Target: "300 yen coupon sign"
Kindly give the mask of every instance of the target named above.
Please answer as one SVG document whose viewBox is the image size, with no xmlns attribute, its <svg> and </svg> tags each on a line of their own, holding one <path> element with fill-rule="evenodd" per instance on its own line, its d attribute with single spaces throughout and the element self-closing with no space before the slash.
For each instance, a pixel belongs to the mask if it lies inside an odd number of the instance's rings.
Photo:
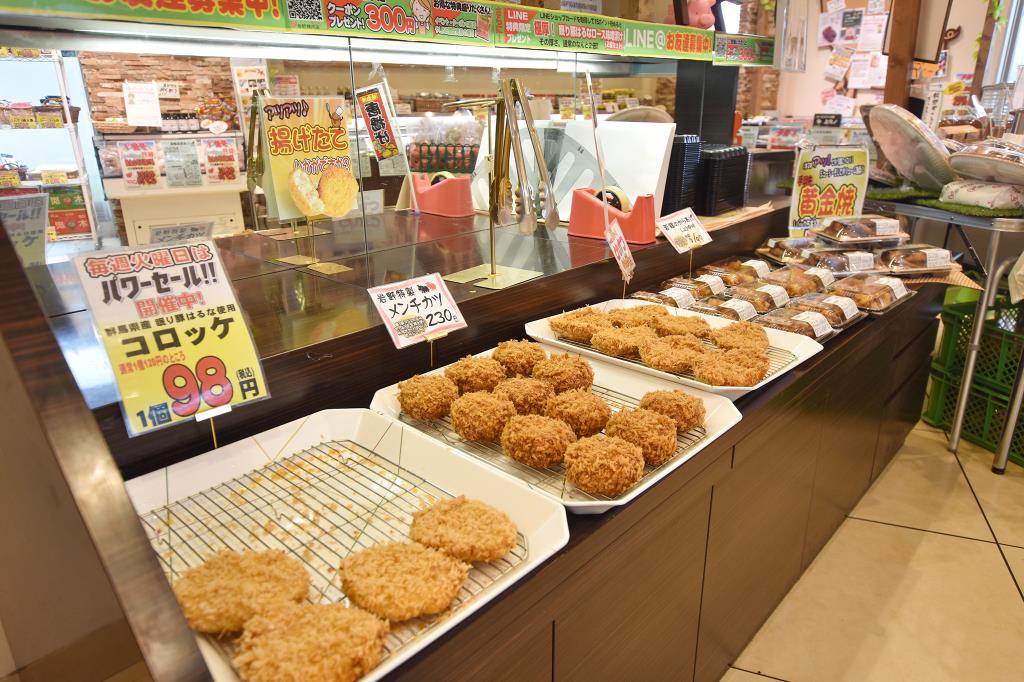
<svg viewBox="0 0 1024 682">
<path fill-rule="evenodd" d="M 396 283 L 370 288 L 368 292 L 396 347 L 400 349 L 423 341 L 436 335 L 442 335 L 468 326 L 446 285 L 438 272 Z"/>
<path fill-rule="evenodd" d="M 180 422 L 213 409 L 220 409 L 270 397 L 259 358 L 213 241 L 200 241 L 178 245 L 86 254 L 75 258 L 75 267 L 83 285 L 96 329 L 110 360 L 121 396 L 122 407 L 129 434 L 133 436 Z"/>
</svg>

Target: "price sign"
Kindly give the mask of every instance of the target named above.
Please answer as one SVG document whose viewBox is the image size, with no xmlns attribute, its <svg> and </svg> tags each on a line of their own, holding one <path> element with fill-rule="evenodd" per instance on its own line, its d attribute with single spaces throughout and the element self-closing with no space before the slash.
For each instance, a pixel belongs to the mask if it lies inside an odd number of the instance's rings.
<svg viewBox="0 0 1024 682">
<path fill-rule="evenodd" d="M 657 227 L 666 238 L 679 253 L 683 253 L 699 247 L 711 242 L 713 240 L 691 208 L 686 208 L 672 214 L 660 218 L 655 221 Z"/>
<path fill-rule="evenodd" d="M 12 188 L 21 186 L 21 179 L 18 171 L 14 170 L 4 170 L 0 172 L 0 188 Z"/>
<path fill-rule="evenodd" d="M 210 239 L 215 224 L 211 221 L 153 226 L 149 230 L 149 244 L 177 244 L 198 239 Z"/>
<path fill-rule="evenodd" d="M 635 262 L 617 220 L 613 220 L 608 226 L 605 233 L 605 238 L 612 252 L 621 272 L 623 280 L 628 283 L 632 278 L 635 271 Z"/>
<path fill-rule="evenodd" d="M 10 237 L 23 268 L 45 264 L 44 250 L 45 234 L 48 222 L 48 195 L 43 193 L 0 198 L 0 224 Z"/>
<path fill-rule="evenodd" d="M 369 289 L 368 292 L 396 347 L 400 349 L 468 326 L 441 276 L 436 273 Z"/>
<path fill-rule="evenodd" d="M 73 260 L 81 281 L 97 332 L 110 359 L 118 386 L 128 434 L 133 436 L 188 420 L 213 410 L 219 412 L 270 396 L 258 355 L 213 241 L 202 241 L 172 246 L 159 246 L 80 255 Z"/>
<path fill-rule="evenodd" d="M 41 180 L 44 185 L 62 185 L 68 183 L 68 176 L 66 171 L 54 171 L 40 170 Z"/>
</svg>

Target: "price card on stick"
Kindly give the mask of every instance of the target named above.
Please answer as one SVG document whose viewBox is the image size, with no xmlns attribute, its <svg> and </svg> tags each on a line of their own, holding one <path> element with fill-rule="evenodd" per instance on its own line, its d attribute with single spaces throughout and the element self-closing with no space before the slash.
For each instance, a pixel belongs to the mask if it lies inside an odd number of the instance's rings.
<svg viewBox="0 0 1024 682">
<path fill-rule="evenodd" d="M 213 241 L 199 241 L 171 246 L 156 246 L 80 255 L 73 262 L 83 286 L 96 329 L 114 370 L 128 434 L 134 436 L 167 426 L 269 397 L 268 389 L 259 357 Z"/>
<path fill-rule="evenodd" d="M 663 216 L 655 221 L 656 227 L 675 249 L 680 254 L 710 243 L 712 239 L 692 209 L 688 207 L 667 216 Z"/>
<path fill-rule="evenodd" d="M 399 282 L 368 289 L 368 293 L 387 329 L 396 348 L 401 349 L 468 326 L 439 272 Z"/>
<path fill-rule="evenodd" d="M 625 283 L 630 282 L 635 271 L 635 262 L 617 220 L 613 220 L 608 226 L 605 232 L 605 238 L 622 274 L 622 277 Z"/>
</svg>

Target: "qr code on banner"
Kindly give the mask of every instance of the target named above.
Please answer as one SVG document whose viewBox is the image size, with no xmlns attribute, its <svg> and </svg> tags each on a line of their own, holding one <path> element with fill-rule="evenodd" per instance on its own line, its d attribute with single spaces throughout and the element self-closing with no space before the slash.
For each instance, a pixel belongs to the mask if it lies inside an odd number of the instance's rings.
<svg viewBox="0 0 1024 682">
<path fill-rule="evenodd" d="M 321 0 L 287 0 L 288 19 L 298 21 L 315 21 L 319 22 L 323 21 L 323 9 Z"/>
</svg>

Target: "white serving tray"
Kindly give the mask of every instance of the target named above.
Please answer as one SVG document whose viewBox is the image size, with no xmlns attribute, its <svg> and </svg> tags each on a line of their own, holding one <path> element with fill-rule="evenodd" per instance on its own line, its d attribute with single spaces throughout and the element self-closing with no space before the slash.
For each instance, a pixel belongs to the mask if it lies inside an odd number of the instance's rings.
<svg viewBox="0 0 1024 682">
<path fill-rule="evenodd" d="M 770 366 L 769 372 L 763 380 L 751 387 L 727 386 L 714 386 L 698 381 L 694 378 L 653 369 L 634 359 L 621 358 L 605 355 L 588 346 L 560 339 L 551 328 L 547 318 L 526 323 L 526 333 L 532 338 L 544 344 L 571 351 L 587 357 L 598 359 L 672 382 L 699 389 L 733 400 L 759 388 L 787 372 L 822 350 L 823 346 L 810 338 L 797 334 L 769 328 L 765 329 L 771 347 L 769 352 Z M 694 316 L 702 318 L 713 328 L 726 327 L 734 321 L 728 319 L 707 315 L 663 305 L 671 315 Z M 659 305 L 635 299 L 615 299 L 592 306 L 598 310 L 607 312 L 615 309 L 635 307 L 646 305 Z"/>
<path fill-rule="evenodd" d="M 594 371 L 593 392 L 608 402 L 614 412 L 623 406 L 636 407 L 643 395 L 654 390 L 682 390 L 703 399 L 706 411 L 706 420 L 702 431 L 695 430 L 679 437 L 680 451 L 670 460 L 657 467 L 646 466 L 643 477 L 631 488 L 617 497 L 593 496 L 577 489 L 565 482 L 563 468 L 540 469 L 520 464 L 503 454 L 498 443 L 484 443 L 464 440 L 451 430 L 446 420 L 419 421 L 402 414 L 398 400 L 398 384 L 377 391 L 371 403 L 371 408 L 390 417 L 398 418 L 432 436 L 490 465 L 496 470 L 541 493 L 577 514 L 598 514 L 629 502 L 687 461 L 741 420 L 741 414 L 728 399 L 633 371 L 633 367 L 621 367 L 596 359 L 588 359 Z M 492 349 L 481 353 L 477 357 L 488 357 L 493 353 Z M 443 374 L 444 367 L 428 373 L 432 375 Z"/>
<path fill-rule="evenodd" d="M 325 410 L 127 482 L 127 490 L 165 570 L 177 572 L 226 545 L 239 550 L 245 546 L 282 548 L 303 562 L 310 572 L 312 601 L 336 602 L 344 599 L 335 570 L 338 557 L 382 541 L 407 539 L 409 513 L 439 496 L 461 494 L 485 501 L 507 513 L 519 527 L 519 545 L 500 562 L 476 562 L 453 608 L 437 616 L 393 624 L 384 659 L 364 679 L 379 680 L 483 606 L 565 545 L 569 539 L 565 510 L 560 504 L 529 488 L 391 418 L 364 409 Z M 206 636 L 196 636 L 214 680 L 238 681 L 227 646 Z M 326 472 L 324 461 L 338 464 Z"/>
</svg>

